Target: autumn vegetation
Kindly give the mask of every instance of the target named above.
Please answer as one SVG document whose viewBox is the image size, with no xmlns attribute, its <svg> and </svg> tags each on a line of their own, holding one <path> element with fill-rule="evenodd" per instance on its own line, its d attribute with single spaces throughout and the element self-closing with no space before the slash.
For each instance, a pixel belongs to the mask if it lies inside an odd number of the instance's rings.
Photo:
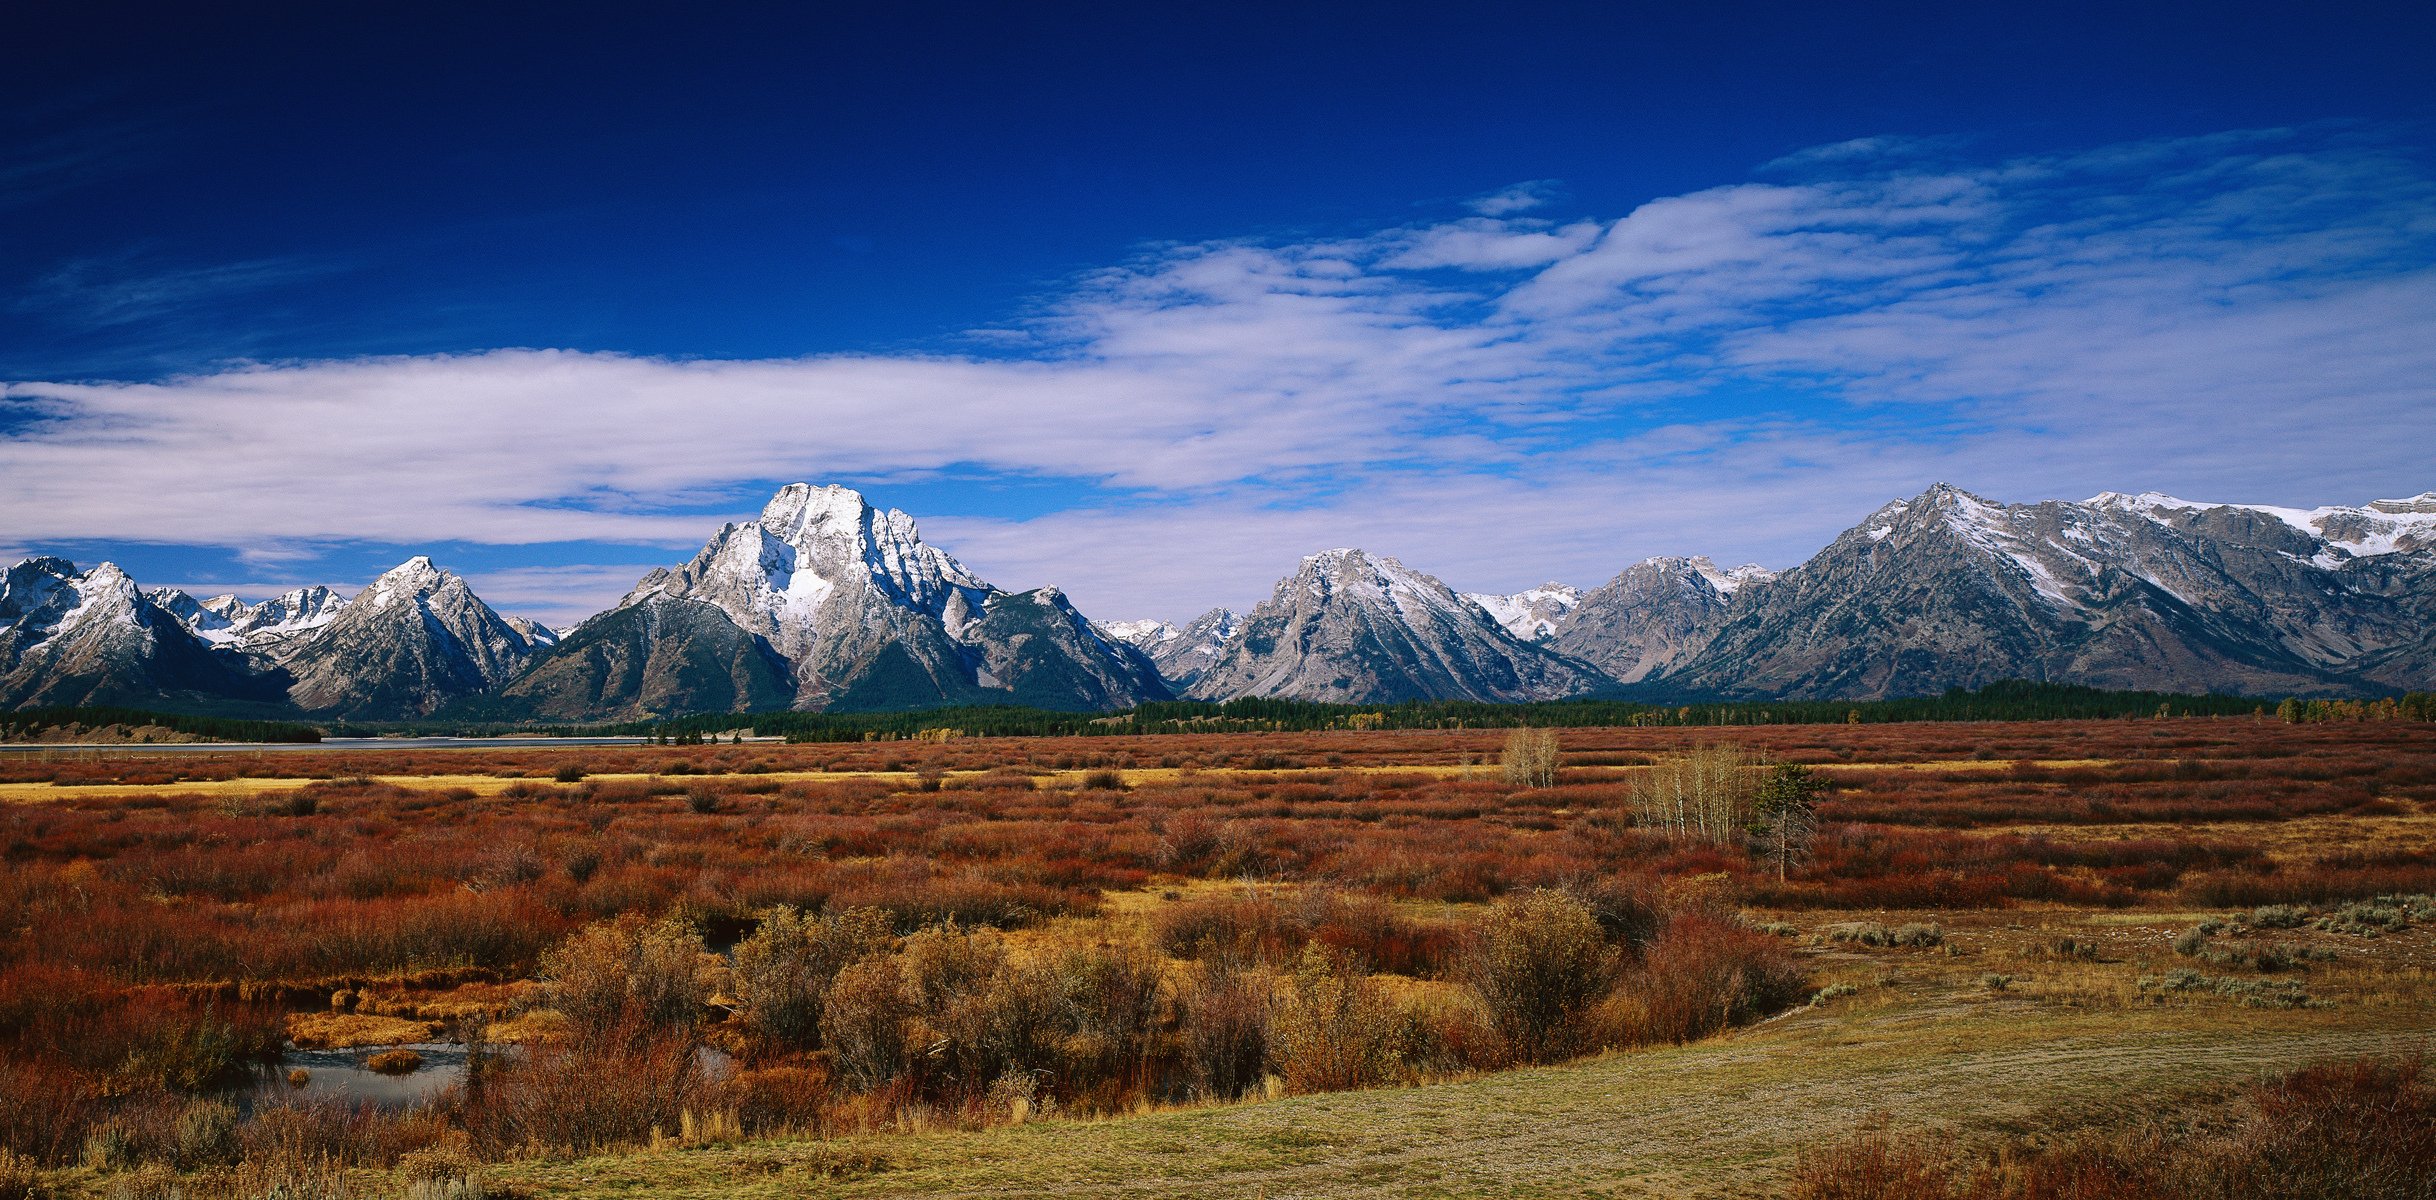
<svg viewBox="0 0 2436 1200">
<path fill-rule="evenodd" d="M 2225 910 L 2227 921 L 2157 976 L 2141 1002 L 2181 1002 L 2229 978 L 2263 1002 L 2309 975 L 2304 936 L 2324 920 L 2398 931 L 2436 915 L 2436 845 L 2327 832 L 2417 814 L 2436 801 L 2436 731 L 2410 722 L 2287 722 L 2268 717 L 1766 728 L 1330 732 L 575 748 L 8 756 L 0 767 L 0 1148 L 32 1179 L 188 1181 L 189 1194 L 379 1170 L 441 1186 L 491 1163 L 669 1144 L 980 1127 L 1443 1080 L 1708 1038 L 1817 1001 L 1824 954 L 1942 954 L 1938 914 Z M 402 1027 L 468 1051 L 463 1077 L 407 1108 L 310 1097 L 286 1079 L 286 1046 Z M 2010 1183 L 2046 1166 L 1938 1159 L 1863 1139 L 1804 1164 L 1805 1195 L 2049 1195 Z M 2236 1115 L 2269 1125 L 2366 1087 L 2298 1075 Z M 2209 1136 L 2173 1134 L 2172 1150 L 2223 1174 L 2244 1170 Z M 2088 1142 L 2071 1162 L 2147 1162 L 2132 1142 Z M 1944 1192 L 1865 1191 L 1869 1173 L 1933 1180 Z"/>
</svg>

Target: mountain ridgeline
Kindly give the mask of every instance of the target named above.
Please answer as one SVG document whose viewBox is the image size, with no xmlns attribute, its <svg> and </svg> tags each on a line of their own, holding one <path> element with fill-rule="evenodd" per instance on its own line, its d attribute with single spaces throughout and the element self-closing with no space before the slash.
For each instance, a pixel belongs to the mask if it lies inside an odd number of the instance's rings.
<svg viewBox="0 0 2436 1200">
<path fill-rule="evenodd" d="M 1091 622 L 1054 586 L 1009 593 L 922 540 L 912 518 L 843 488 L 793 484 L 776 493 L 755 520 L 722 526 L 688 563 L 651 572 L 614 606 L 563 632 L 495 611 L 460 577 L 418 555 L 351 596 L 316 586 L 257 603 L 140 587 L 115 566 L 32 557 L 0 574 L 0 709 L 104 705 L 246 717 L 360 721 L 649 722 L 694 713 L 832 713 L 1013 708 L 1092 714 L 1183 701 L 1392 706 L 1561 702 L 1860 701 L 1940 695 L 2009 679 L 2163 693 L 2330 696 L 2421 690 L 2436 682 L 2436 494 L 2319 510 L 2189 502 L 2151 493 L 2005 506 L 1942 484 L 1882 507 L 1796 568 L 1720 567 L 1704 556 L 1647 558 L 1588 590 L 1553 582 L 1514 595 L 1465 594 L 1395 559 L 1346 548 L 1309 556 L 1251 613 L 1214 609 L 1181 627 L 1162 621 Z"/>
</svg>

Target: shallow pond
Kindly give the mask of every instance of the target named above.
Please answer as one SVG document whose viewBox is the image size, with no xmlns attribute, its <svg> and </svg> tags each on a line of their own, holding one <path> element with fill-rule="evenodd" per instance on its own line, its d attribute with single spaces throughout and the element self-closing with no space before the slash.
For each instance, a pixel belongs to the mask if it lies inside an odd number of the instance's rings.
<svg viewBox="0 0 2436 1200">
<path fill-rule="evenodd" d="M 466 1053 L 464 1045 L 445 1043 L 416 1043 L 399 1047 L 387 1046 L 318 1050 L 291 1050 L 285 1053 L 275 1069 L 277 1078 L 264 1090 L 304 1101 L 341 1101 L 353 1104 L 369 1103 L 383 1109 L 405 1108 L 431 1100 L 464 1077 Z M 400 1048 L 412 1050 L 422 1057 L 422 1065 L 411 1074 L 387 1075 L 370 1070 L 363 1063 L 377 1053 Z M 297 1067 L 306 1070 L 310 1077 L 302 1088 L 290 1086 L 283 1077 Z"/>
<path fill-rule="evenodd" d="M 290 1049 L 284 1053 L 270 1076 L 248 1099 L 253 1103 L 274 1102 L 282 1098 L 297 1102 L 367 1105 L 386 1110 L 404 1109 L 431 1101 L 463 1079 L 466 1070 L 467 1048 L 457 1043 L 413 1043 L 338 1049 Z M 392 1049 L 409 1049 L 420 1055 L 423 1063 L 412 1073 L 391 1076 L 373 1071 L 364 1064 L 373 1056 Z M 697 1050 L 697 1063 L 706 1079 L 725 1078 L 734 1068 L 729 1054 L 705 1046 Z M 309 1074 L 302 1088 L 288 1084 L 285 1077 L 299 1067 Z M 493 1055 L 514 1055 L 520 1050 L 515 1045 L 494 1045 Z"/>
</svg>

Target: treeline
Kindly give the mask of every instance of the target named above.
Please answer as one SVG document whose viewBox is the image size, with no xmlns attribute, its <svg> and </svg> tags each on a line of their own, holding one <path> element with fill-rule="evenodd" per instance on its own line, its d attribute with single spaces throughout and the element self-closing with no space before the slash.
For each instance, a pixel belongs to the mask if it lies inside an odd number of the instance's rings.
<svg viewBox="0 0 2436 1200">
<path fill-rule="evenodd" d="M 164 713 L 140 709 L 102 706 L 94 707 L 49 707 L 0 712 L 0 741 L 40 741 L 48 731 L 70 728 L 93 730 L 114 726 L 130 728 L 155 727 L 210 740 L 297 743 L 319 742 L 324 734 L 318 728 L 300 723 Z"/>
<path fill-rule="evenodd" d="M 1873 701 L 1765 701 L 1668 704 L 1597 698 L 1526 704 L 1420 700 L 1383 706 L 1246 698 L 1217 703 L 1158 702 L 1111 714 L 1065 712 L 1005 706 L 948 708 L 886 713 L 722 713 L 584 728 L 583 735 L 640 736 L 688 741 L 743 729 L 805 743 L 962 737 L 1074 736 L 1275 731 L 1493 729 L 1524 727 L 1725 726 L 1942 721 L 2000 721 L 2263 714 L 2263 702 L 2243 697 L 2106 690 L 2072 685 L 2003 681 L 1972 691 L 1953 689 L 1940 696 Z"/>
<path fill-rule="evenodd" d="M 2436 693 L 2414 692 L 2397 697 L 2388 697 L 2371 700 L 2305 700 L 2289 697 L 2278 705 L 2277 716 L 2288 723 L 2362 722 L 2367 721 L 2436 721 Z"/>
</svg>

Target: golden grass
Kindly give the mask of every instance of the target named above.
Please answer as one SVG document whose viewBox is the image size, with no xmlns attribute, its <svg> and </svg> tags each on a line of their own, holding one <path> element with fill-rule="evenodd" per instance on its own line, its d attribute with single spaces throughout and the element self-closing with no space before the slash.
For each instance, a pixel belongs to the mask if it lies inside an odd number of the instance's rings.
<svg viewBox="0 0 2436 1200">
<path fill-rule="evenodd" d="M 1031 777 L 1038 788 L 1079 788 L 1090 775 L 1114 771 L 1129 787 L 1170 784 L 1191 779 L 1273 778 L 1316 772 L 1338 775 L 1410 775 L 1434 778 L 1492 777 L 1495 767 L 1433 764 L 1395 765 L 1364 764 L 1264 770 L 1245 768 L 1083 768 L 1043 772 Z M 0 803 L 31 803 L 160 795 L 269 796 L 298 790 L 320 781 L 303 777 L 267 775 L 156 784 L 56 784 L 45 782 L 0 783 Z M 914 770 L 769 771 L 750 775 L 662 775 L 643 773 L 598 773 L 585 776 L 586 783 L 659 782 L 742 778 L 779 783 L 865 779 L 908 785 L 920 777 Z M 545 777 L 504 777 L 488 774 L 368 775 L 377 782 L 410 789 L 433 790 L 462 789 L 481 796 L 495 796 L 517 785 L 558 786 Z M 1813 764 L 1813 769 L 1830 772 L 1890 770 L 1989 771 L 2011 769 L 2012 761 L 1958 759 L 1917 762 L 1845 762 Z M 1622 778 L 1645 767 L 1567 768 L 1568 778 Z M 2117 761 L 2104 759 L 2037 760 L 2038 767 L 2053 769 L 2107 766 Z M 975 778 L 994 773 L 983 768 L 944 772 L 947 780 Z"/>
<path fill-rule="evenodd" d="M 357 1013 L 303 1012 L 288 1015 L 285 1033 L 298 1047 L 308 1049 L 334 1049 L 431 1041 L 437 1035 L 438 1029 L 432 1023 L 398 1017 Z"/>
<path fill-rule="evenodd" d="M 1982 836 L 2000 835 L 2037 836 L 2060 842 L 2139 840 L 2219 841 L 2251 844 L 2279 857 L 2313 857 L 2335 846 L 2374 846 L 2380 849 L 2421 850 L 2436 848 L 2436 811 L 2389 815 L 2315 815 L 2268 821 L 2168 822 L 2109 824 L 2033 823 L 1980 826 L 1963 832 Z"/>
</svg>

